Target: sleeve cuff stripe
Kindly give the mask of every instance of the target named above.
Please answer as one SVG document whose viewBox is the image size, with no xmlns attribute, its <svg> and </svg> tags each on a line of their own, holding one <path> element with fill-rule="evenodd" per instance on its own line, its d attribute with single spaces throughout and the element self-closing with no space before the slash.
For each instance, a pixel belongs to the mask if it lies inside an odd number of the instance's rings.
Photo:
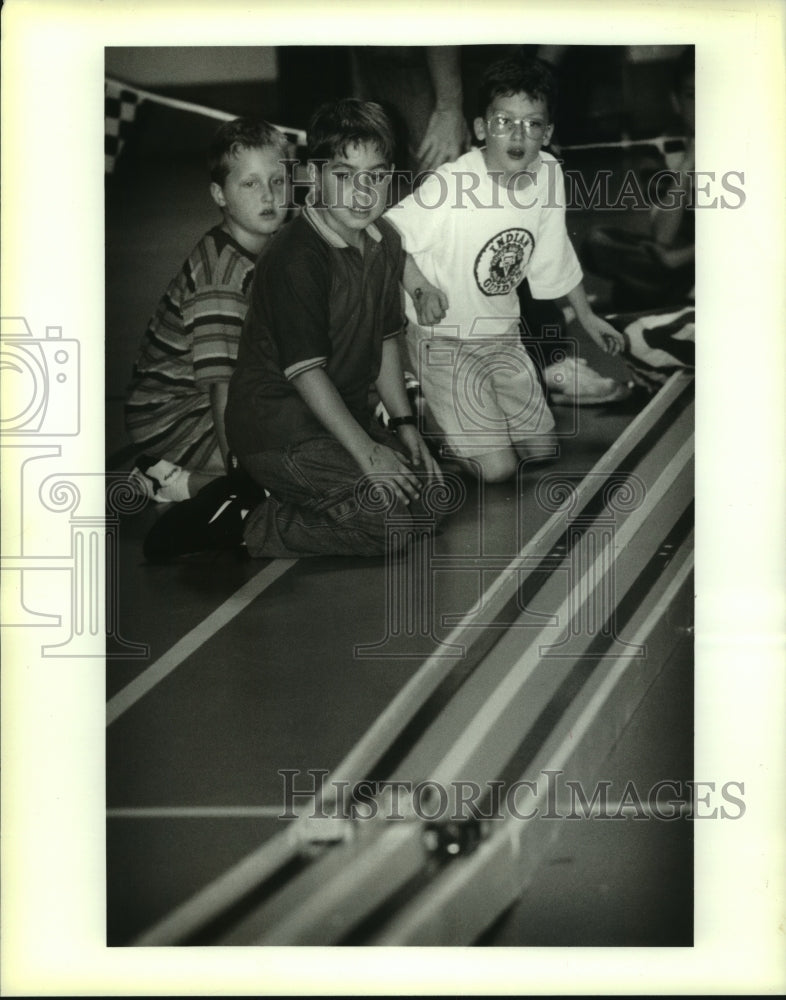
<svg viewBox="0 0 786 1000">
<path fill-rule="evenodd" d="M 325 367 L 327 363 L 327 357 L 318 357 L 296 363 L 284 369 L 284 374 L 287 379 L 290 380 L 305 372 L 314 368 Z"/>
</svg>

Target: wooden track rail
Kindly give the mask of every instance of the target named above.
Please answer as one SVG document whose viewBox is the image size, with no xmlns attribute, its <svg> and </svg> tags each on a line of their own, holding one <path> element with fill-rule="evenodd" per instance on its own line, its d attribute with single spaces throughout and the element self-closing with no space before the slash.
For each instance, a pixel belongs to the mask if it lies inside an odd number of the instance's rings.
<svg viewBox="0 0 786 1000">
<path fill-rule="evenodd" d="M 538 776 L 550 770 L 569 772 L 572 779 L 590 783 L 638 704 L 692 621 L 693 379 L 677 373 L 582 480 L 571 484 L 558 473 L 544 473 L 537 484 L 553 515 L 487 589 L 476 607 L 453 626 L 442 649 L 426 660 L 325 782 L 321 806 L 328 813 L 337 808 L 333 789 L 367 779 L 437 783 L 453 795 L 460 783 L 529 781 L 539 786 L 528 807 L 543 805 Z M 512 815 L 505 805 L 490 821 L 453 824 L 450 834 L 441 819 L 459 806 L 451 797 L 438 822 L 428 823 L 405 802 L 403 819 L 391 819 L 390 797 L 379 795 L 375 819 L 333 819 L 330 837 L 305 814 L 138 938 L 134 944 L 470 944 L 520 895 L 561 824 Z"/>
</svg>

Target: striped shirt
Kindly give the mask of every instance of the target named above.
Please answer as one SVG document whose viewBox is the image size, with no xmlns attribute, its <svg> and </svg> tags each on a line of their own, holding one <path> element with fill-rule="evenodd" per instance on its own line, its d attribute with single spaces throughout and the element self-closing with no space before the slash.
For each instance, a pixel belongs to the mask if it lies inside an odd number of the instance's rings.
<svg viewBox="0 0 786 1000">
<path fill-rule="evenodd" d="M 134 369 L 125 409 L 126 426 L 131 439 L 150 457 L 165 458 L 193 469 L 204 467 L 218 446 L 210 405 L 210 385 L 229 381 L 234 370 L 255 258 L 219 226 L 204 235 L 168 287 L 144 335 Z"/>
</svg>

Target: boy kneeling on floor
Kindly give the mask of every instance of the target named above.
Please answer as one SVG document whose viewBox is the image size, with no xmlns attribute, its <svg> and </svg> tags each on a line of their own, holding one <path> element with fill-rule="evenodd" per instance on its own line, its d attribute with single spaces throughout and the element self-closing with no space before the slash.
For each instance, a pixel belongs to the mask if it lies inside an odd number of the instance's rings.
<svg viewBox="0 0 786 1000">
<path fill-rule="evenodd" d="M 554 457 L 558 449 L 554 424 L 534 361 L 521 342 L 521 303 L 516 288 L 528 280 L 530 294 L 541 301 L 566 297 L 584 330 L 601 349 L 615 355 L 623 345 L 623 337 L 611 324 L 593 312 L 583 287 L 581 269 L 567 230 L 565 183 L 558 160 L 544 149 L 553 134 L 557 83 L 547 65 L 540 60 L 507 58 L 492 64 L 485 72 L 479 91 L 475 135 L 483 145 L 432 172 L 417 190 L 392 208 L 386 217 L 400 233 L 408 257 L 403 283 L 407 293 L 409 367 L 421 385 L 432 430 L 442 438 L 444 455 L 484 482 L 502 482 L 515 476 L 522 462 Z M 566 398 L 571 381 L 583 389 L 582 400 L 574 393 L 566 402 L 589 402 L 593 383 L 606 395 L 614 389 L 614 381 L 602 379 L 580 361 L 568 359 L 546 367 L 544 382 Z"/>
<path fill-rule="evenodd" d="M 228 442 L 236 461 L 236 474 L 221 478 L 159 519 L 145 542 L 145 555 L 154 560 L 243 542 L 254 557 L 296 557 L 308 555 L 376 555 L 387 551 L 389 517 L 406 520 L 416 511 L 423 486 L 442 475 L 418 430 L 405 387 L 399 352 L 399 336 L 404 322 L 399 287 L 405 259 L 398 233 L 381 216 L 386 207 L 394 139 L 390 123 L 379 104 L 350 99 L 328 103 L 318 110 L 308 127 L 309 169 L 315 190 L 301 216 L 277 233 L 257 263 L 225 416 Z M 388 429 L 380 427 L 369 408 L 368 386 L 373 382 L 391 418 Z M 382 479 L 391 503 L 363 502 L 363 486 Z"/>
<path fill-rule="evenodd" d="M 282 132 L 264 121 L 239 118 L 220 125 L 212 142 L 208 159 L 211 197 L 222 214 L 222 222 L 204 235 L 170 283 L 144 335 L 134 369 L 125 409 L 127 432 L 140 451 L 130 478 L 137 490 L 157 502 L 186 501 L 215 478 L 226 474 L 227 448 L 224 419 L 228 388 L 237 355 L 240 332 L 247 306 L 247 294 L 256 258 L 285 220 L 289 203 L 284 160 L 288 154 L 288 141 Z"/>
</svg>

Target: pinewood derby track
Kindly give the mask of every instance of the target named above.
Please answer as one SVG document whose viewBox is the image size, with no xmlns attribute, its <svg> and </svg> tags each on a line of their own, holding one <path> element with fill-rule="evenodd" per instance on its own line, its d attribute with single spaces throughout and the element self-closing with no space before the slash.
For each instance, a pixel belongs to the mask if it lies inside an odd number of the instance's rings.
<svg viewBox="0 0 786 1000">
<path fill-rule="evenodd" d="M 155 511 L 131 517 L 121 533 L 120 557 L 132 564 L 125 586 L 134 596 L 136 624 L 151 620 L 165 593 L 181 588 L 189 595 L 148 638 L 150 663 L 121 659 L 109 667 L 108 752 L 109 943 L 145 945 L 200 944 L 233 945 L 460 945 L 477 943 L 524 892 L 567 824 L 547 818 L 565 807 L 566 780 L 590 790 L 633 715 L 678 645 L 690 638 L 693 586 L 693 378 L 677 373 L 638 414 L 584 412 L 571 430 L 571 413 L 560 416 L 564 435 L 556 463 L 521 469 L 515 482 L 485 489 L 457 481 L 462 502 L 440 533 L 414 531 L 405 555 L 396 559 L 253 561 L 228 553 L 198 556 L 164 568 L 141 565 L 137 542 Z M 503 794 L 514 785 L 527 793 L 513 800 Z"/>
</svg>

